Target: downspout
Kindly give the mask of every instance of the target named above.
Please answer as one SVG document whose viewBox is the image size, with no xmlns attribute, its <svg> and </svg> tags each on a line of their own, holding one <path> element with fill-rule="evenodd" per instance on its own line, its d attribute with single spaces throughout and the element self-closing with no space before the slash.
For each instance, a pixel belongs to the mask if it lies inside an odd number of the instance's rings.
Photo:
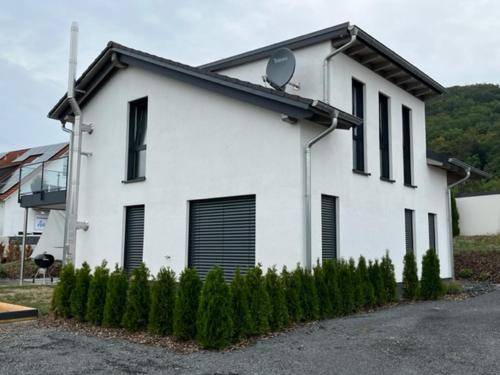
<svg viewBox="0 0 500 375">
<path fill-rule="evenodd" d="M 471 169 L 472 167 L 453 158 L 450 158 L 448 161 L 449 163 L 461 168 L 466 172 L 465 177 L 449 185 L 447 189 L 448 193 L 448 205 L 449 227 L 449 249 L 450 253 L 451 275 L 452 279 L 455 279 L 454 264 L 453 236 L 453 232 L 452 211 L 451 204 L 452 196 L 451 192 L 452 188 L 458 185 L 463 183 L 469 179 L 471 174 Z"/>
<path fill-rule="evenodd" d="M 358 31 L 356 27 L 350 25 L 348 28 L 351 37 L 350 41 L 340 47 L 335 49 L 326 56 L 323 61 L 323 101 L 328 104 L 330 97 L 330 90 L 329 67 L 329 60 L 341 52 L 345 50 L 351 46 L 356 40 Z"/>
<path fill-rule="evenodd" d="M 312 234 L 311 212 L 312 214 L 311 205 L 311 188 L 312 184 L 311 179 L 311 149 L 313 145 L 337 128 L 339 111 L 335 110 L 333 114 L 332 124 L 325 130 L 308 141 L 305 146 L 305 236 L 306 244 L 305 268 L 311 271 L 312 265 Z"/>
</svg>

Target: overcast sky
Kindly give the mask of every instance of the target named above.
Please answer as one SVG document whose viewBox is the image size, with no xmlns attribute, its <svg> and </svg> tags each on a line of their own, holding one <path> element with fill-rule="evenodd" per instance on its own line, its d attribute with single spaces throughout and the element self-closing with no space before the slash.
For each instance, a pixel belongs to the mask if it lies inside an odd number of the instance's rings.
<svg viewBox="0 0 500 375">
<path fill-rule="evenodd" d="M 200 64 L 348 21 L 357 25 L 408 60 L 445 86 L 500 81 L 500 1 L 484 0 L 382 0 L 337 1 L 329 0 L 268 0 L 234 1 L 228 0 L 184 1 L 124 1 L 87 0 L 83 1 L 29 1 L 3 1 L 0 7 L 0 151 L 60 142 L 67 140 L 57 122 L 46 117 L 49 110 L 66 91 L 70 21 L 78 21 L 80 28 L 78 73 L 82 72 L 110 40 L 138 49 L 192 65 Z"/>
</svg>

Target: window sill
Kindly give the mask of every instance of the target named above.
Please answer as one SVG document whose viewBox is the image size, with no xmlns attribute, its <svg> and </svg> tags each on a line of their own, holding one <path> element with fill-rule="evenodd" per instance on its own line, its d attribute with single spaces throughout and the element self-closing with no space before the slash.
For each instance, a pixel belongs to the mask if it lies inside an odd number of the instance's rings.
<svg viewBox="0 0 500 375">
<path fill-rule="evenodd" d="M 371 173 L 368 173 L 360 170 L 354 169 L 352 169 L 352 171 L 353 173 L 365 176 L 371 176 Z"/>
<path fill-rule="evenodd" d="M 383 181 L 390 183 L 395 183 L 396 181 L 392 179 L 384 177 L 382 177 L 381 175 L 380 180 Z"/>
<path fill-rule="evenodd" d="M 124 185 L 125 184 L 140 182 L 144 181 L 147 179 L 144 177 L 139 177 L 137 178 L 136 178 L 128 180 L 123 180 L 121 181 Z"/>
<path fill-rule="evenodd" d="M 406 186 L 406 187 L 415 189 L 418 187 L 416 185 L 408 184 L 405 183 L 404 186 Z"/>
</svg>

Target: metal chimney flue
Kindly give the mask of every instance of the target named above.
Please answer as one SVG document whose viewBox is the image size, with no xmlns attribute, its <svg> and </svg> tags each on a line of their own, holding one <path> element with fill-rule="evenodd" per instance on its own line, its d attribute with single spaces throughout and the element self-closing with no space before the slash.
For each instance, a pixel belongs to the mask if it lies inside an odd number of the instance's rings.
<svg viewBox="0 0 500 375">
<path fill-rule="evenodd" d="M 78 229 L 88 229 L 88 224 L 82 225 L 78 221 L 78 205 L 80 174 L 80 170 L 82 151 L 82 137 L 83 131 L 91 132 L 92 126 L 83 124 L 83 116 L 75 94 L 75 89 L 77 62 L 78 36 L 79 29 L 77 23 L 73 22 L 71 26 L 70 49 L 69 59 L 68 82 L 67 100 L 73 113 L 73 125 L 72 130 L 68 131 L 70 134 L 70 148 L 67 195 L 66 202 L 66 216 L 63 255 L 64 263 L 74 262 L 76 253 L 76 237 Z"/>
</svg>

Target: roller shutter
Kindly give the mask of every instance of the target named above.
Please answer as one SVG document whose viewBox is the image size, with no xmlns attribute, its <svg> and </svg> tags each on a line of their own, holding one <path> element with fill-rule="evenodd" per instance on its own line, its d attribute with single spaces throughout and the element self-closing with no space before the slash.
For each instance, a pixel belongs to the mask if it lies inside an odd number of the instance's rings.
<svg viewBox="0 0 500 375">
<path fill-rule="evenodd" d="M 331 196 L 327 195 L 322 195 L 322 259 L 337 259 L 337 228 L 336 197 Z"/>
<path fill-rule="evenodd" d="M 132 206 L 126 207 L 126 225 L 125 240 L 124 263 L 124 267 L 126 271 L 131 271 L 138 267 L 143 260 L 144 227 L 144 217 L 145 209 L 143 204 L 139 206 Z"/>
<path fill-rule="evenodd" d="M 214 265 L 218 265 L 223 268 L 226 280 L 231 280 L 238 265 L 243 272 L 249 268 L 255 266 L 255 222 L 256 204 L 255 196 L 243 196 L 203 200 L 190 202 L 189 243 L 189 266 L 197 269 L 203 279 Z"/>
</svg>

